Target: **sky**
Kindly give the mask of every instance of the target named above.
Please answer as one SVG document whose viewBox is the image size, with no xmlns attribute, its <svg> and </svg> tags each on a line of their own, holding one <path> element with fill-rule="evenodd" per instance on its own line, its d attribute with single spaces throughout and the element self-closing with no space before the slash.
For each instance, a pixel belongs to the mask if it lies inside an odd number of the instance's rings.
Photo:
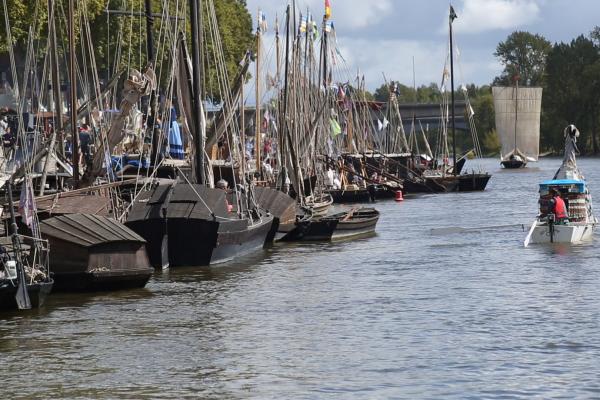
<svg viewBox="0 0 600 400">
<path fill-rule="evenodd" d="M 449 0 L 330 0 L 338 47 L 350 70 L 364 74 L 367 88 L 373 90 L 384 82 L 384 78 L 413 86 L 413 60 L 416 86 L 440 83 L 447 54 Z M 457 0 L 452 3 L 458 17 L 453 24 L 455 45 L 458 49 L 458 58 L 455 76 L 456 84 L 489 84 L 504 68 L 493 55 L 498 43 L 505 40 L 514 30 L 521 30 L 540 34 L 551 42 L 569 42 L 580 34 L 588 35 L 595 25 L 600 25 L 600 0 Z M 271 33 L 265 36 L 265 43 L 272 34 L 276 13 L 282 21 L 287 3 L 285 0 L 247 0 L 248 8 L 253 17 L 255 26 L 258 9 L 265 13 Z M 324 8 L 324 0 L 296 0 L 296 9 L 304 13 L 307 8 L 321 21 Z"/>
</svg>

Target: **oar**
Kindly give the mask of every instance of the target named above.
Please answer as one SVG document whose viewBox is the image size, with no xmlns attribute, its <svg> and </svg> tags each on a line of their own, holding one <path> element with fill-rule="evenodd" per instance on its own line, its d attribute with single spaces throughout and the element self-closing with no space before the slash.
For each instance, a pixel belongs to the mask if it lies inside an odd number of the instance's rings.
<svg viewBox="0 0 600 400">
<path fill-rule="evenodd" d="M 9 208 L 11 220 L 11 234 L 15 260 L 17 265 L 18 279 L 19 280 L 16 294 L 15 295 L 17 306 L 20 310 L 32 308 L 30 299 L 27 290 L 27 285 L 23 265 L 21 261 L 21 250 L 20 241 L 18 235 L 17 226 L 14 211 L 12 192 L 12 184 L 10 180 L 7 183 L 7 187 L 9 204 Z M 26 181 L 24 181 L 22 185 L 26 185 Z"/>
<path fill-rule="evenodd" d="M 524 241 L 524 247 L 527 247 L 529 244 L 531 239 L 532 233 L 533 235 L 534 230 L 537 225 L 538 220 L 536 218 L 533 223 Z"/>
</svg>

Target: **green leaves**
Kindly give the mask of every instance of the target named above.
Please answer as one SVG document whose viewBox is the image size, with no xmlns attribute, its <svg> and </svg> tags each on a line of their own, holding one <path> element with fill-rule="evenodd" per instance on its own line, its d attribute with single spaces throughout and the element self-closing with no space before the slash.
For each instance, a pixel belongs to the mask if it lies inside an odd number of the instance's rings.
<svg viewBox="0 0 600 400">
<path fill-rule="evenodd" d="M 520 84 L 527 86 L 538 86 L 542 85 L 544 76 L 544 70 L 547 56 L 552 47 L 551 43 L 542 36 L 523 31 L 515 31 L 503 42 L 499 43 L 494 54 L 504 66 L 504 70 L 500 76 L 495 78 L 494 85 L 511 85 L 516 74 L 520 77 Z"/>
</svg>

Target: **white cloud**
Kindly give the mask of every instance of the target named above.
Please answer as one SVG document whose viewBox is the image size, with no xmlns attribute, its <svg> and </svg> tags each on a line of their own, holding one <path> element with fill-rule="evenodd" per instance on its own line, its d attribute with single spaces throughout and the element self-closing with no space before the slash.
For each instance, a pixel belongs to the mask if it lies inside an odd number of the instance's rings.
<svg viewBox="0 0 600 400">
<path fill-rule="evenodd" d="M 375 1 L 359 0 L 330 0 L 332 15 L 331 17 L 336 26 L 343 26 L 349 29 L 360 29 L 375 25 L 393 12 L 394 8 L 392 0 L 379 0 Z M 279 13 L 280 19 L 285 12 L 287 2 L 279 0 L 248 0 L 247 3 L 249 11 L 255 20 L 256 11 L 259 7 L 266 13 L 270 23 L 274 19 L 275 13 Z M 296 0 L 297 13 L 301 13 L 306 14 L 307 7 L 316 20 L 320 22 L 324 11 L 324 0 Z"/>
<path fill-rule="evenodd" d="M 446 46 L 444 42 L 439 43 L 396 39 L 378 40 L 376 47 L 369 39 L 350 39 L 338 36 L 338 41 L 341 52 L 350 66 L 350 71 L 354 74 L 358 67 L 365 76 L 367 88 L 372 90 L 380 86 L 383 81 L 383 73 L 388 80 L 396 80 L 408 85 L 412 85 L 413 79 L 413 55 L 415 60 L 415 76 L 417 85 L 440 82 L 442 75 L 445 60 Z"/>
<path fill-rule="evenodd" d="M 495 30 L 500 30 L 513 29 L 536 21 L 540 15 L 540 0 L 464 0 L 464 4 L 462 9 L 456 9 L 458 17 L 453 26 L 456 31 L 466 33 L 478 33 Z M 442 29 L 447 30 L 447 21 Z"/>
</svg>

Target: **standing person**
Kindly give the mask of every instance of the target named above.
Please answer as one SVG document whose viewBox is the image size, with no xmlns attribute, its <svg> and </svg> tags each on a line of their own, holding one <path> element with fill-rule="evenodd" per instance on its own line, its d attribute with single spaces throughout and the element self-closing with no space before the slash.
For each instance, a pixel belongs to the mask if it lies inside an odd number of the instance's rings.
<svg viewBox="0 0 600 400">
<path fill-rule="evenodd" d="M 550 201 L 550 205 L 551 205 L 550 209 L 554 214 L 556 223 L 563 224 L 568 222 L 568 218 L 567 209 L 564 201 L 561 197 L 559 191 L 553 188 L 550 191 L 552 198 Z"/>
</svg>

